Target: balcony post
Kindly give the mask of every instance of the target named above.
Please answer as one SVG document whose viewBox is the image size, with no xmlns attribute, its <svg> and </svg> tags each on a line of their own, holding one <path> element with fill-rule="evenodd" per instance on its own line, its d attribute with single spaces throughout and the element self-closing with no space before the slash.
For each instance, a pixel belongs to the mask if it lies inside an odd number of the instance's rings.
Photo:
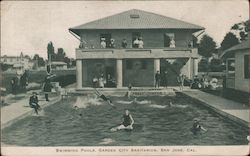
<svg viewBox="0 0 250 156">
<path fill-rule="evenodd" d="M 82 70 L 82 60 L 76 60 L 76 71 L 77 83 L 77 87 L 75 88 L 80 89 L 82 88 L 82 73 L 83 75 Z"/>
<path fill-rule="evenodd" d="M 198 75 L 198 59 L 194 59 L 194 75 Z"/>
<path fill-rule="evenodd" d="M 122 67 L 122 59 L 117 59 L 116 62 L 116 74 L 117 84 L 117 88 L 121 88 L 123 86 L 123 82 Z"/>
</svg>

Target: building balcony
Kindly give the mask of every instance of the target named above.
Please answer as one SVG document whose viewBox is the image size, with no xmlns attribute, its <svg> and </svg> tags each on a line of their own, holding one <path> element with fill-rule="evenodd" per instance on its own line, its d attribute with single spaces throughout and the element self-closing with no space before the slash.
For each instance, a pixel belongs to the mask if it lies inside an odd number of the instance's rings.
<svg viewBox="0 0 250 156">
<path fill-rule="evenodd" d="M 109 49 L 105 48 L 107 49 L 76 49 L 76 59 L 120 59 L 139 58 L 137 59 L 144 58 L 198 58 L 198 52 L 196 48 L 148 48 L 136 49 L 132 48 L 122 49 Z"/>
</svg>

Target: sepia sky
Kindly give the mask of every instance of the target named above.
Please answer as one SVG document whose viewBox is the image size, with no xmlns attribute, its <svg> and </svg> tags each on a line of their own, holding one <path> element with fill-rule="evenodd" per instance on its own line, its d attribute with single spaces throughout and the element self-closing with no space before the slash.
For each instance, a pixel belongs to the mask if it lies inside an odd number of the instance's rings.
<svg viewBox="0 0 250 156">
<path fill-rule="evenodd" d="M 104 17 L 125 11 L 131 9 L 139 9 L 163 15 L 182 20 L 205 27 L 207 34 L 214 38 L 219 46 L 224 36 L 230 29 L 233 24 L 249 19 L 249 5 L 247 0 L 229 0 L 225 1 L 214 0 L 206 1 L 105 1 L 68 1 L 70 2 L 62 1 L 1 1 L 1 55 L 19 55 L 21 51 L 24 53 L 32 56 L 36 53 L 46 58 L 47 44 L 50 40 L 54 43 L 55 51 L 60 47 L 64 48 L 66 55 L 75 58 L 75 48 L 79 46 L 79 41 L 69 33 L 68 29 L 75 26 Z"/>
</svg>

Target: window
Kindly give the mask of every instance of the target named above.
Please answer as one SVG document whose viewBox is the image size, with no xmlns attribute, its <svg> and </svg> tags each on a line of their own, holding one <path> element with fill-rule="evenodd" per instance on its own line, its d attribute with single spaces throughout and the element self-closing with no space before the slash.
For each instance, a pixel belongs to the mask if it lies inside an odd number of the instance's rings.
<svg viewBox="0 0 250 156">
<path fill-rule="evenodd" d="M 227 77 L 235 77 L 235 60 L 233 59 L 227 59 Z"/>
<path fill-rule="evenodd" d="M 133 61 L 131 60 L 126 60 L 126 69 L 130 69 L 128 70 L 132 69 L 133 65 Z"/>
<path fill-rule="evenodd" d="M 132 14 L 131 13 L 130 18 L 134 19 L 139 18 L 141 17 L 137 14 Z"/>
<path fill-rule="evenodd" d="M 244 55 L 244 78 L 248 79 L 249 77 L 250 79 L 250 55 Z"/>
</svg>

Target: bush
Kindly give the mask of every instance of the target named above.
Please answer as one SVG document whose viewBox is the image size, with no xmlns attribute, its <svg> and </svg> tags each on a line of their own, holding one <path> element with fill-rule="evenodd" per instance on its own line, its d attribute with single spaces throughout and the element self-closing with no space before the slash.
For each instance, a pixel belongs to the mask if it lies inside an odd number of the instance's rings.
<svg viewBox="0 0 250 156">
<path fill-rule="evenodd" d="M 209 66 L 210 71 L 215 72 L 222 72 L 223 71 L 223 67 L 220 59 L 212 59 Z"/>
<path fill-rule="evenodd" d="M 72 84 L 76 82 L 76 76 L 74 75 L 65 75 L 67 76 L 62 76 L 56 77 L 51 80 L 54 82 L 59 82 L 59 85 L 62 87 L 64 87 L 68 85 Z"/>
</svg>

